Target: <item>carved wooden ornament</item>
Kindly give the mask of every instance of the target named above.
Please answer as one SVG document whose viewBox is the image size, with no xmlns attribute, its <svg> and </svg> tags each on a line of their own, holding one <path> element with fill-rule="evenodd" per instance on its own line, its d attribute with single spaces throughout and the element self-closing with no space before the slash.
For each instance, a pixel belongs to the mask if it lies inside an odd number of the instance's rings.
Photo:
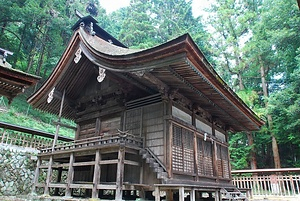
<svg viewBox="0 0 300 201">
<path fill-rule="evenodd" d="M 81 57 L 81 52 L 82 52 L 81 48 L 77 48 L 79 49 L 75 52 L 75 55 L 74 62 L 77 64 L 80 60 L 82 56 Z"/>
<path fill-rule="evenodd" d="M 99 74 L 97 78 L 97 81 L 100 83 L 103 81 L 106 75 L 105 73 L 106 69 L 99 67 Z"/>
<path fill-rule="evenodd" d="M 49 92 L 47 100 L 47 103 L 49 103 L 53 100 L 54 90 L 55 92 L 55 87 L 53 87 L 53 89 Z"/>
</svg>

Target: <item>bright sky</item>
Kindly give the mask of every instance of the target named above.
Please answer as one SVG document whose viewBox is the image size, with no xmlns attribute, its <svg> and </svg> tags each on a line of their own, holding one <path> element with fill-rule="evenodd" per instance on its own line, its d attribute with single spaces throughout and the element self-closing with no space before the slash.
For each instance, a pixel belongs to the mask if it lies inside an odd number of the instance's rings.
<svg viewBox="0 0 300 201">
<path fill-rule="evenodd" d="M 122 7 L 125 7 L 129 5 L 130 0 L 99 0 L 100 3 L 102 7 L 103 7 L 106 9 L 107 13 L 110 13 Z M 208 6 L 209 4 L 209 0 L 193 0 L 192 5 L 192 10 L 195 17 L 197 17 L 202 11 L 203 13 L 203 8 Z"/>
</svg>

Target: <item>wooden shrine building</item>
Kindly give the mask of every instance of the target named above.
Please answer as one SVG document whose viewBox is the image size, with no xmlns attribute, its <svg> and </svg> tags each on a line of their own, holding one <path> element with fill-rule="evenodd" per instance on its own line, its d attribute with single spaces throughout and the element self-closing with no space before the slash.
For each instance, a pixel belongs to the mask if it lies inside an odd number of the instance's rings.
<svg viewBox="0 0 300 201">
<path fill-rule="evenodd" d="M 0 96 L 4 96 L 8 98 L 10 104 L 13 99 L 13 98 L 19 94 L 24 92 L 25 89 L 37 83 L 40 79 L 40 77 L 29 74 L 13 68 L 12 69 L 12 65 L 7 62 L 7 56 L 12 55 L 13 55 L 13 53 L 9 51 L 2 48 L 0 48 Z"/>
<path fill-rule="evenodd" d="M 184 200 L 186 196 L 191 200 L 199 200 L 203 192 L 214 195 L 214 200 L 220 200 L 220 189 L 232 188 L 228 148 L 228 131 L 248 131 L 259 130 L 263 123 L 224 82 L 217 74 L 188 34 L 183 35 L 175 39 L 155 47 L 143 50 L 128 49 L 122 44 L 98 26 L 92 17 L 82 17 L 73 28 L 74 33 L 63 55 L 50 76 L 45 82 L 27 101 L 34 107 L 75 121 L 77 128 L 74 142 L 66 144 L 56 144 L 48 148 L 41 149 L 38 160 L 33 190 L 42 190 L 46 194 L 68 196 L 85 196 L 94 198 L 120 200 L 134 200 L 138 198 L 159 201 L 163 196 L 168 200 Z"/>
</svg>

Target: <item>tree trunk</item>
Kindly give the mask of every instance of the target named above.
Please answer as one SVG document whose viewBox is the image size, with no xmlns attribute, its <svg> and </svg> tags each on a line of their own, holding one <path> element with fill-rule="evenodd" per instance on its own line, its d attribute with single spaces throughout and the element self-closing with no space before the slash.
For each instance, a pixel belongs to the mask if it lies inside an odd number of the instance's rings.
<svg viewBox="0 0 300 201">
<path fill-rule="evenodd" d="M 272 116 L 268 114 L 267 116 L 269 132 L 271 136 L 272 142 L 272 149 L 274 161 L 274 168 L 281 168 L 280 157 L 277 141 L 275 136 L 273 132 L 273 125 Z M 269 107 L 268 106 L 268 99 L 267 101 L 268 96 L 268 92 L 267 85 L 265 77 L 265 69 L 260 56 L 259 57 L 260 69 L 261 73 L 261 77 L 263 93 L 265 98 L 265 108 Z"/>
<path fill-rule="evenodd" d="M 239 90 L 244 90 L 245 88 L 243 83 L 243 79 L 241 73 L 238 74 L 239 86 Z"/>
<path fill-rule="evenodd" d="M 256 151 L 255 150 L 253 136 L 251 132 L 247 132 L 247 136 L 249 145 L 251 147 L 250 156 L 250 163 L 251 169 L 257 169 Z"/>
<path fill-rule="evenodd" d="M 38 66 L 37 66 L 35 74 L 36 75 L 40 76 L 41 72 L 40 74 L 42 67 L 42 66 L 44 62 L 45 47 L 46 46 L 42 45 L 42 50 L 40 55 L 39 58 Z"/>
</svg>

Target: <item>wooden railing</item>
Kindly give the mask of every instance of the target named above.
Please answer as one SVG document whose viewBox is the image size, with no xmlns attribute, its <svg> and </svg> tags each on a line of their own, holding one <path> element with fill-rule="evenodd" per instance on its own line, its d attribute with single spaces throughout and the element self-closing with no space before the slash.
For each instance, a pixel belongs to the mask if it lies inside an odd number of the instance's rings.
<svg viewBox="0 0 300 201">
<path fill-rule="evenodd" d="M 53 134 L 38 130 L 12 124 L 4 122 L 0 122 L 0 143 L 12 145 L 15 145 L 23 147 L 37 148 L 39 149 L 43 147 L 47 147 L 52 145 L 54 137 L 54 134 Z M 73 139 L 67 137 L 59 136 L 58 139 L 60 144 L 61 143 L 72 141 Z"/>
<path fill-rule="evenodd" d="M 129 134 L 119 133 L 115 133 L 117 134 L 106 135 L 89 138 L 85 139 L 77 140 L 70 142 L 59 144 L 54 147 L 54 151 L 63 151 L 75 149 L 86 148 L 92 148 L 101 145 L 101 146 L 106 145 L 110 146 L 114 144 L 118 145 L 119 144 L 123 144 L 128 146 L 132 146 L 140 148 L 144 147 L 143 146 L 143 138 Z M 48 147 L 40 150 L 41 154 L 50 153 L 52 152 L 52 147 Z"/>
<path fill-rule="evenodd" d="M 237 188 L 242 189 L 251 189 L 253 197 L 296 197 L 300 196 L 300 168 L 286 168 L 284 169 L 265 169 L 267 170 L 262 169 L 256 170 L 232 171 L 233 179 L 233 183 Z"/>
</svg>

